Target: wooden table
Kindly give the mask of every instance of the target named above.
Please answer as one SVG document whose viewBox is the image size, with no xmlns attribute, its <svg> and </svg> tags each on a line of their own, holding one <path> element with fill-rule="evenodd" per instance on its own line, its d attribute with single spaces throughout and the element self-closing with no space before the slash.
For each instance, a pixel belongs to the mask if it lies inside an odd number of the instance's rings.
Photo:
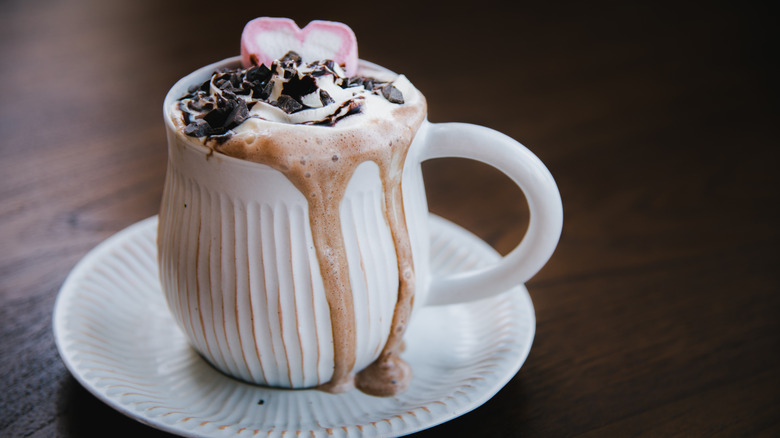
<svg viewBox="0 0 780 438">
<path fill-rule="evenodd" d="M 769 68 L 778 48 L 769 45 L 777 23 L 764 6 L 592 3 L 516 6 L 509 10 L 489 1 L 473 6 L 423 7 L 420 2 L 350 5 L 336 4 L 277 6 L 256 2 L 231 3 L 135 1 L 5 2 L 0 17 L 0 148 L 0 436 L 164 436 L 104 405 L 80 386 L 64 367 L 53 344 L 51 317 L 55 297 L 68 272 L 91 248 L 120 229 L 157 213 L 167 159 L 161 108 L 163 96 L 177 78 L 202 65 L 236 54 L 243 23 L 259 15 L 293 16 L 301 25 L 315 18 L 348 22 L 358 35 L 362 57 L 405 73 L 428 97 L 431 121 L 462 121 L 490 126 L 523 142 L 545 162 L 558 182 L 564 205 L 565 223 L 560 245 L 548 265 L 528 283 L 538 319 L 533 349 L 519 373 L 491 400 L 474 411 L 418 436 L 780 436 L 780 300 L 777 70 Z M 505 254 L 524 234 L 526 213 L 521 195 L 506 178 L 486 166 L 460 160 L 440 160 L 424 165 L 432 210 L 470 229 Z"/>
</svg>

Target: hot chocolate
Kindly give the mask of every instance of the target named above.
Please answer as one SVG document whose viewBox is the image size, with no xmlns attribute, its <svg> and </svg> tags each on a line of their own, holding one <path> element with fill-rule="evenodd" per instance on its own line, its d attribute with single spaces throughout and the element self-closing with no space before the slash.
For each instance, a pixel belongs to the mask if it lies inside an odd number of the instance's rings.
<svg viewBox="0 0 780 438">
<path fill-rule="evenodd" d="M 331 60 L 303 60 L 293 51 L 268 65 L 256 64 L 247 67 L 215 72 L 207 82 L 190 86 L 189 92 L 167 110 L 180 135 L 197 138 L 214 153 L 220 153 L 266 165 L 281 172 L 307 199 L 310 226 L 330 312 L 334 349 L 333 377 L 319 388 L 338 393 L 354 385 L 366 393 L 387 396 L 404 391 L 411 378 L 411 369 L 398 357 L 414 299 L 415 281 L 411 244 L 406 226 L 401 187 L 402 170 L 408 149 L 426 114 L 426 99 L 403 77 L 367 63 L 361 63 L 355 76 L 347 77 L 341 65 Z M 397 259 L 399 287 L 389 338 L 373 363 L 363 370 L 355 370 L 356 333 L 353 300 L 339 208 L 348 183 L 357 167 L 368 160 L 377 164 L 383 187 L 385 218 L 390 229 Z"/>
</svg>

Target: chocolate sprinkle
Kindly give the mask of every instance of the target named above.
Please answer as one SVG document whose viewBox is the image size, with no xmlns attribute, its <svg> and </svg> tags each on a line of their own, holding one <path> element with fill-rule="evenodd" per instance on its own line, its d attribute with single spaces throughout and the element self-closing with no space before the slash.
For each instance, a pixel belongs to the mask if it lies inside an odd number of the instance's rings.
<svg viewBox="0 0 780 438">
<path fill-rule="evenodd" d="M 189 136 L 199 137 L 207 135 L 211 129 L 208 123 L 202 119 L 198 119 L 188 124 L 184 129 L 184 133 Z"/>
<path fill-rule="evenodd" d="M 304 108 L 304 105 L 299 102 L 294 98 L 290 96 L 285 94 L 281 94 L 278 99 L 275 105 L 284 111 L 289 114 L 296 112 Z"/>
<path fill-rule="evenodd" d="M 289 51 L 279 60 L 281 64 L 293 64 L 296 66 L 300 66 L 302 62 L 301 56 L 297 52 L 293 51 Z"/>
<path fill-rule="evenodd" d="M 319 90 L 319 95 L 320 101 L 324 107 L 335 102 L 335 100 L 324 90 Z"/>
<path fill-rule="evenodd" d="M 270 79 L 272 74 L 269 68 L 263 64 L 247 69 L 245 75 L 245 80 L 249 83 L 258 82 L 265 82 Z"/>
<path fill-rule="evenodd" d="M 314 77 L 307 75 L 300 77 L 296 74 L 287 82 L 283 85 L 282 94 L 287 95 L 296 99 L 299 100 L 304 96 L 317 91 L 317 85 Z"/>
<path fill-rule="evenodd" d="M 404 102 L 403 94 L 396 87 L 389 83 L 381 87 L 381 92 L 384 97 L 389 101 L 393 103 L 399 104 L 403 104 Z"/>
<path fill-rule="evenodd" d="M 273 90 L 274 82 L 269 80 L 263 87 L 257 97 L 261 100 L 266 100 L 271 94 Z"/>
<path fill-rule="evenodd" d="M 198 99 L 194 99 L 187 102 L 187 109 L 198 112 L 211 111 L 214 107 L 214 102 L 209 98 L 202 98 Z"/>
<path fill-rule="evenodd" d="M 236 100 L 237 104 L 229 115 L 225 123 L 225 127 L 228 129 L 232 129 L 245 121 L 249 117 L 249 113 L 247 105 L 244 100 Z"/>
<path fill-rule="evenodd" d="M 232 137 L 232 130 L 250 117 L 249 111 L 259 100 L 279 108 L 286 113 L 290 114 L 311 108 L 303 104 L 303 98 L 316 92 L 322 107 L 336 102 L 324 89 L 318 89 L 316 78 L 327 75 L 334 75 L 334 83 L 342 88 L 362 87 L 366 90 L 382 96 L 391 103 L 404 104 L 403 93 L 390 83 L 363 76 L 345 77 L 338 75 L 335 61 L 329 60 L 308 64 L 311 72 L 307 74 L 299 74 L 298 69 L 302 64 L 302 58 L 291 50 L 269 67 L 259 63 L 255 55 L 249 56 L 253 66 L 246 69 L 218 69 L 208 81 L 188 87 L 187 94 L 180 98 L 179 108 L 185 126 L 183 131 L 187 136 L 202 137 L 221 143 Z M 362 111 L 363 97 L 344 102 L 329 116 L 322 120 L 307 122 L 303 124 L 334 126 L 339 120 Z M 268 101 L 276 84 L 272 79 L 275 73 L 287 80 L 282 85 L 281 95 L 274 101 Z"/>
</svg>

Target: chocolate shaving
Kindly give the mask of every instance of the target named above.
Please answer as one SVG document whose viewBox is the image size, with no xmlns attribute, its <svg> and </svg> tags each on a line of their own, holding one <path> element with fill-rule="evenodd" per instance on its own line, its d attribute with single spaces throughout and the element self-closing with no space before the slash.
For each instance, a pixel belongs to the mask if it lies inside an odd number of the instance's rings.
<svg viewBox="0 0 780 438">
<path fill-rule="evenodd" d="M 296 74 L 287 82 L 283 84 L 282 94 L 287 95 L 296 99 L 299 100 L 304 96 L 317 91 L 317 83 L 313 76 L 307 75 L 300 77 Z"/>
<path fill-rule="evenodd" d="M 205 137 L 220 144 L 230 138 L 233 129 L 250 117 L 249 111 L 259 100 L 279 108 L 287 114 L 309 109 L 303 102 L 303 97 L 315 93 L 323 107 L 336 102 L 327 91 L 317 88 L 317 78 L 326 75 L 333 75 L 334 84 L 344 89 L 359 87 L 382 96 L 391 103 L 404 104 L 403 93 L 390 83 L 364 76 L 344 77 L 336 73 L 336 63 L 331 60 L 309 64 L 310 73 L 299 76 L 298 68 L 302 63 L 301 56 L 291 50 L 269 67 L 259 63 L 256 55 L 249 56 L 253 66 L 244 70 L 224 68 L 215 71 L 209 80 L 189 87 L 186 95 L 181 98 L 178 106 L 185 126 L 183 130 L 186 135 L 197 137 Z M 321 120 L 305 122 L 303 124 L 333 126 L 343 118 L 362 112 L 363 98 L 359 97 L 343 103 L 330 115 Z M 268 101 L 279 81 L 282 87 L 279 97 L 274 101 Z M 285 80 L 272 81 L 274 74 L 282 76 Z"/>
<path fill-rule="evenodd" d="M 220 99 L 218 102 L 218 107 L 205 114 L 203 118 L 212 128 L 222 127 L 235 106 L 237 102 Z"/>
<path fill-rule="evenodd" d="M 273 89 L 274 83 L 274 82 L 269 80 L 262 88 L 260 92 L 257 94 L 257 98 L 261 100 L 266 100 L 271 94 Z M 256 92 L 257 88 L 255 88 Z"/>
<path fill-rule="evenodd" d="M 291 96 L 285 94 L 281 94 L 278 99 L 275 105 L 284 111 L 289 114 L 299 111 L 304 108 L 304 105 L 299 102 Z"/>
<path fill-rule="evenodd" d="M 247 105 L 244 100 L 239 99 L 231 112 L 228 116 L 225 122 L 224 127 L 228 129 L 234 128 L 245 121 L 249 117 L 249 113 Z"/>
<path fill-rule="evenodd" d="M 279 61 L 280 63 L 285 64 L 292 64 L 295 66 L 300 66 L 302 62 L 301 56 L 297 52 L 293 51 L 288 51 Z"/>
<path fill-rule="evenodd" d="M 245 80 L 250 83 L 257 82 L 265 82 L 270 79 L 272 74 L 269 68 L 263 64 L 258 66 L 252 67 L 246 70 L 245 76 Z"/>
<path fill-rule="evenodd" d="M 303 124 L 323 126 L 334 126 L 339 121 L 348 116 L 359 113 L 362 109 L 363 103 L 363 98 L 359 98 L 354 100 L 350 100 L 343 103 L 330 115 L 322 120 L 305 122 Z"/>
<path fill-rule="evenodd" d="M 326 106 L 335 102 L 335 100 L 324 90 L 319 90 L 319 99 L 323 106 Z"/>
<path fill-rule="evenodd" d="M 184 133 L 189 136 L 200 137 L 209 134 L 211 129 L 208 123 L 202 119 L 197 119 L 187 125 L 184 129 Z"/>
<path fill-rule="evenodd" d="M 373 91 L 387 83 L 388 82 L 380 81 L 375 79 L 362 76 L 355 76 L 347 79 L 347 81 L 342 83 L 342 88 L 346 88 L 357 87 L 361 86 L 369 91 Z"/>
<path fill-rule="evenodd" d="M 250 116 L 246 102 L 241 99 L 227 99 L 220 97 L 217 101 L 217 107 L 209 111 L 201 118 L 197 118 L 190 122 L 185 119 L 185 123 L 188 123 L 184 130 L 185 134 L 198 137 L 206 135 L 211 136 L 224 134 L 245 121 Z"/>
<path fill-rule="evenodd" d="M 241 95 L 247 96 L 251 94 L 252 90 L 253 84 L 245 80 L 242 82 L 239 90 L 235 91 L 236 94 Z"/>
<path fill-rule="evenodd" d="M 333 73 L 324 68 L 320 67 L 318 67 L 310 73 L 311 76 L 316 78 L 330 74 L 332 75 Z"/>
<path fill-rule="evenodd" d="M 236 93 L 233 92 L 234 89 L 230 88 L 231 89 L 224 89 L 222 92 L 222 97 L 227 99 L 230 100 L 234 100 L 238 99 Z"/>
<path fill-rule="evenodd" d="M 234 95 L 235 95 L 235 93 L 240 91 L 240 87 L 236 87 L 231 83 L 232 82 L 227 80 L 223 82 L 217 87 L 221 90 L 223 90 L 223 94 L 226 93 L 230 93 Z"/>
<path fill-rule="evenodd" d="M 211 111 L 214 107 L 214 102 L 209 98 L 199 98 L 197 99 L 192 99 L 187 102 L 187 109 L 198 112 Z"/>
<path fill-rule="evenodd" d="M 359 113 L 362 109 L 363 105 L 362 99 L 361 101 L 355 100 L 350 100 L 349 103 L 348 109 L 347 111 L 342 118 L 351 115 Z"/>
<path fill-rule="evenodd" d="M 404 102 L 403 94 L 396 87 L 389 83 L 381 87 L 381 92 L 384 97 L 389 101 L 393 103 L 399 104 L 403 104 Z"/>
<path fill-rule="evenodd" d="M 180 102 L 177 103 L 177 107 L 182 114 L 183 121 L 185 125 L 189 124 L 191 119 L 191 113 L 186 109 L 184 103 Z"/>
<path fill-rule="evenodd" d="M 317 63 L 312 67 L 314 68 L 311 74 L 312 76 L 317 77 L 326 75 L 330 75 L 337 76 L 335 69 L 335 62 L 331 60 L 327 60 L 326 62 L 322 63 Z"/>
<path fill-rule="evenodd" d="M 353 77 L 351 77 L 341 84 L 342 88 L 348 88 L 362 86 L 363 84 L 363 77 L 357 76 Z"/>
</svg>

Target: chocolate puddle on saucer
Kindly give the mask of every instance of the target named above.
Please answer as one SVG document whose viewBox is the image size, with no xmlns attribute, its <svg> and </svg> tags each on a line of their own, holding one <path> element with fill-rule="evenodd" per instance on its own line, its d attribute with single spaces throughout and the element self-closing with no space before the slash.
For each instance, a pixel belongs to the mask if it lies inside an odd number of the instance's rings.
<svg viewBox="0 0 780 438">
<path fill-rule="evenodd" d="M 334 369 L 331 380 L 319 386 L 321 390 L 334 393 L 347 391 L 354 386 L 370 395 L 389 396 L 403 392 L 409 385 L 412 375 L 410 367 L 399 357 L 403 337 L 414 301 L 415 281 L 411 244 L 405 220 L 401 183 L 406 156 L 415 134 L 425 118 L 426 104 L 422 95 L 413 103 L 400 101 L 390 94 L 398 91 L 387 87 L 376 91 L 397 106 L 384 117 L 371 117 L 349 127 L 278 124 L 272 135 L 259 135 L 253 132 L 233 133 L 227 137 L 221 135 L 205 137 L 205 145 L 215 151 L 234 157 L 267 165 L 281 172 L 307 198 L 311 231 L 330 313 L 334 348 Z M 339 208 L 349 182 L 356 168 L 368 160 L 377 164 L 383 190 L 384 212 L 395 248 L 398 265 L 399 286 L 388 339 L 377 359 L 362 371 L 355 373 L 357 335 L 352 292 Z M 182 132 L 193 125 L 186 114 L 177 123 Z M 242 119 L 247 115 L 240 110 L 232 114 Z"/>
</svg>

